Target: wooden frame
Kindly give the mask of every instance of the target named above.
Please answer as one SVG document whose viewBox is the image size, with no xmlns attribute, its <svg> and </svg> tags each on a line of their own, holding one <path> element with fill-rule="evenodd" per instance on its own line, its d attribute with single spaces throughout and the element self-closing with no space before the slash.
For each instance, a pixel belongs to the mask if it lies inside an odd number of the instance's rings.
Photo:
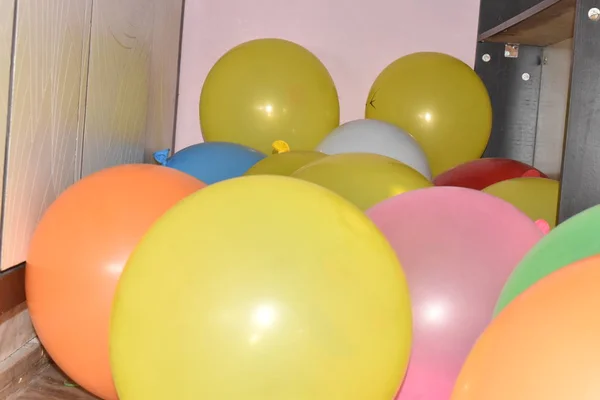
<svg viewBox="0 0 600 400">
<path fill-rule="evenodd" d="M 564 220 L 590 207 L 600 204 L 600 43 L 600 20 L 591 20 L 589 13 L 592 8 L 600 7 L 600 0 L 578 0 L 575 21 L 575 34 L 573 44 L 573 62 L 568 119 L 566 130 L 562 177 L 562 185 L 559 214 L 559 220 Z"/>
<path fill-rule="evenodd" d="M 530 7 L 479 35 L 479 41 L 518 43 L 539 46 L 548 46 L 573 37 L 576 0 L 542 0 Z"/>
</svg>

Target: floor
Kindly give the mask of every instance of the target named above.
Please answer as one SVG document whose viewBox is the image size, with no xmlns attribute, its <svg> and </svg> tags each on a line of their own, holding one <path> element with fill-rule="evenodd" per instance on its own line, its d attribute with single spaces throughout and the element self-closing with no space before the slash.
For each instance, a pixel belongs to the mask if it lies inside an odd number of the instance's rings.
<svg viewBox="0 0 600 400">
<path fill-rule="evenodd" d="M 98 400 L 97 398 L 76 387 L 74 387 L 66 377 L 53 366 L 49 365 L 39 372 L 39 373 L 32 381 L 29 386 L 18 392 L 10 396 L 7 400 Z"/>
</svg>

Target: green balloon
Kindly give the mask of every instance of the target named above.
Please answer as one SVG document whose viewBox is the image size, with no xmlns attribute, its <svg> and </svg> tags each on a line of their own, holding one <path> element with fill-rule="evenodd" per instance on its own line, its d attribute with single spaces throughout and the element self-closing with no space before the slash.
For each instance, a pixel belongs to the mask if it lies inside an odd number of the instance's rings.
<svg viewBox="0 0 600 400">
<path fill-rule="evenodd" d="M 271 155 L 263 159 L 257 163 L 246 172 L 245 175 L 278 175 L 289 176 L 302 167 L 312 162 L 327 156 L 326 154 L 315 151 L 290 151 Z"/>
<path fill-rule="evenodd" d="M 554 272 L 577 261 L 600 253 L 600 206 L 595 206 L 580 213 L 559 225 L 536 244 L 517 266 L 509 278 L 502 291 L 494 311 L 494 317 L 498 314 L 515 298 L 541 279 Z"/>
</svg>

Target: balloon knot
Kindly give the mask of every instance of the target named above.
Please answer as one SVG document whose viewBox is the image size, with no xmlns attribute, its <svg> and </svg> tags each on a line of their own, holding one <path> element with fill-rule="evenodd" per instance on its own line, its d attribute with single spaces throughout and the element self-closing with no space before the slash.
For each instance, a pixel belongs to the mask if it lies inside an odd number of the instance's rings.
<svg viewBox="0 0 600 400">
<path fill-rule="evenodd" d="M 532 169 L 525 171 L 522 175 L 522 177 L 541 177 L 541 176 L 540 172 L 534 169 Z"/>
<path fill-rule="evenodd" d="M 155 152 L 153 156 L 157 163 L 163 166 L 166 166 L 170 152 L 170 149 L 166 149 Z"/>
<path fill-rule="evenodd" d="M 544 235 L 548 234 L 551 230 L 550 224 L 546 221 L 542 219 L 539 219 L 535 221 L 535 223 L 540 230 L 541 230 Z"/>
<path fill-rule="evenodd" d="M 282 140 L 277 140 L 273 142 L 272 146 L 273 150 L 272 154 L 278 154 L 288 152 L 290 151 L 290 147 L 287 142 L 286 142 Z"/>
</svg>

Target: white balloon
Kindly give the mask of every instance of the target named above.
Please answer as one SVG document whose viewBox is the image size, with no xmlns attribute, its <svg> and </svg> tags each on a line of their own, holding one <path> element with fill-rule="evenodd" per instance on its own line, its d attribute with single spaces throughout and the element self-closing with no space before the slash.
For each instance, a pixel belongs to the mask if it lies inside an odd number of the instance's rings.
<svg viewBox="0 0 600 400">
<path fill-rule="evenodd" d="M 316 150 L 329 155 L 344 153 L 353 153 L 357 152 L 378 154 L 395 159 L 415 169 L 428 179 L 432 178 L 431 170 L 425 153 L 419 144 L 411 135 L 395 125 L 382 121 L 370 119 L 360 119 L 345 123 L 334 130 L 320 143 Z"/>
</svg>

